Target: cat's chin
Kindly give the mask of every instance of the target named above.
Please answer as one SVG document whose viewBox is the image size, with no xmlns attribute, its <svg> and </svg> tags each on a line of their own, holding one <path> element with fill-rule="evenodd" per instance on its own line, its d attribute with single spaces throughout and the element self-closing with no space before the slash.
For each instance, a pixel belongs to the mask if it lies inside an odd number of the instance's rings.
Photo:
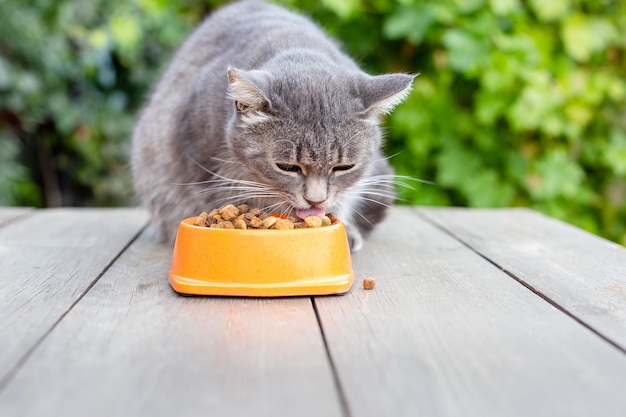
<svg viewBox="0 0 626 417">
<path fill-rule="evenodd" d="M 325 210 L 323 208 L 319 207 L 311 207 L 313 208 L 305 209 L 296 209 L 296 214 L 300 219 L 304 219 L 309 216 L 313 215 L 314 216 L 321 216 L 325 214 Z"/>
</svg>

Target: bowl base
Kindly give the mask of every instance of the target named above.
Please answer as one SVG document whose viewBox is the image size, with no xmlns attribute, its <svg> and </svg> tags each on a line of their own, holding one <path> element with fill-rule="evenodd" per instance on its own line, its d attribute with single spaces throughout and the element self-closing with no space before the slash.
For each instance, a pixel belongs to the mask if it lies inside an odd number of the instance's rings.
<svg viewBox="0 0 626 417">
<path fill-rule="evenodd" d="M 309 281 L 300 281 L 277 283 L 260 283 L 262 284 L 214 282 L 202 280 L 196 280 L 170 273 L 169 280 L 171 287 L 178 293 L 184 295 L 240 296 L 253 297 L 311 296 L 316 295 L 330 295 L 343 294 L 349 291 L 354 279 L 354 275 L 336 276 L 326 279 L 317 279 Z"/>
</svg>

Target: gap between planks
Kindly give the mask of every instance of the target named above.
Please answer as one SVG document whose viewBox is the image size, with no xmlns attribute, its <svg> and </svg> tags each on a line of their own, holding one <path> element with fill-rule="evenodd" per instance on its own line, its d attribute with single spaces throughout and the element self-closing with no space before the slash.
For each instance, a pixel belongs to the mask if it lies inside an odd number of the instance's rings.
<svg viewBox="0 0 626 417">
<path fill-rule="evenodd" d="M 84 297 L 119 258 L 138 238 L 148 226 L 147 223 L 138 230 L 138 231 L 129 241 L 111 260 L 95 278 L 63 313 L 58 318 L 50 327 L 47 331 L 45 331 L 15 364 L 0 380 L 0 391 L 3 391 L 10 383 L 20 369 L 51 333 L 67 315 Z"/>
<path fill-rule="evenodd" d="M 454 239 L 503 272 L 527 289 L 539 297 L 565 315 L 576 322 L 589 331 L 622 353 L 626 355 L 626 349 L 613 340 L 596 329 L 579 317 L 570 311 L 565 307 L 513 273 L 503 266 L 483 253 L 468 242 L 426 214 L 419 210 L 413 211 L 424 220 Z"/>
<path fill-rule="evenodd" d="M 323 344 L 332 374 L 334 383 L 339 399 L 343 415 L 346 417 L 352 417 L 352 416 L 345 391 L 341 383 L 336 365 L 331 353 L 318 308 L 314 297 L 311 297 L 311 303 L 319 329 Z M 343 295 L 334 295 L 338 297 Z"/>
<path fill-rule="evenodd" d="M 34 209 L 27 207 L 15 207 L 17 208 L 9 207 L 0 207 L 0 227 L 3 227 L 20 220 L 24 217 L 31 214 Z"/>
</svg>

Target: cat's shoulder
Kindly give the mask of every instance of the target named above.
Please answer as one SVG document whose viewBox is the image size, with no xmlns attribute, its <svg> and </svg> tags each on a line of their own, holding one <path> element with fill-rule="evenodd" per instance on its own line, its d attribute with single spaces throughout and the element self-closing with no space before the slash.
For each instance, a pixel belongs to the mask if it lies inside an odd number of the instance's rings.
<svg viewBox="0 0 626 417">
<path fill-rule="evenodd" d="M 317 23 L 307 16 L 300 13 L 300 12 L 260 0 L 245 0 L 228 4 L 214 11 L 205 19 L 204 23 L 210 25 L 235 25 L 239 22 L 248 21 L 252 21 L 259 25 L 270 22 L 274 24 L 299 26 L 303 29 L 310 27 L 318 27 Z"/>
</svg>

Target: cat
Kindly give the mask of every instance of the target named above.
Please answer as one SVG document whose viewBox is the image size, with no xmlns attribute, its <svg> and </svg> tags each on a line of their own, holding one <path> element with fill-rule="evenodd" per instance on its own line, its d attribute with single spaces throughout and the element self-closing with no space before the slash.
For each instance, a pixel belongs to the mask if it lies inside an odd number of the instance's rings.
<svg viewBox="0 0 626 417">
<path fill-rule="evenodd" d="M 400 73 L 371 76 L 362 71 L 318 25 L 308 18 L 279 6 L 256 0 L 233 3 L 214 12 L 197 28 L 174 55 L 139 116 L 133 133 L 131 159 L 134 187 L 165 240 L 173 241 L 180 220 L 229 203 L 250 205 L 303 218 L 310 214 L 335 213 L 345 224 L 351 251 L 360 250 L 364 237 L 383 217 L 387 208 L 395 199 L 393 170 L 381 152 L 382 134 L 378 120 L 405 99 L 411 89 L 414 76 Z"/>
</svg>

